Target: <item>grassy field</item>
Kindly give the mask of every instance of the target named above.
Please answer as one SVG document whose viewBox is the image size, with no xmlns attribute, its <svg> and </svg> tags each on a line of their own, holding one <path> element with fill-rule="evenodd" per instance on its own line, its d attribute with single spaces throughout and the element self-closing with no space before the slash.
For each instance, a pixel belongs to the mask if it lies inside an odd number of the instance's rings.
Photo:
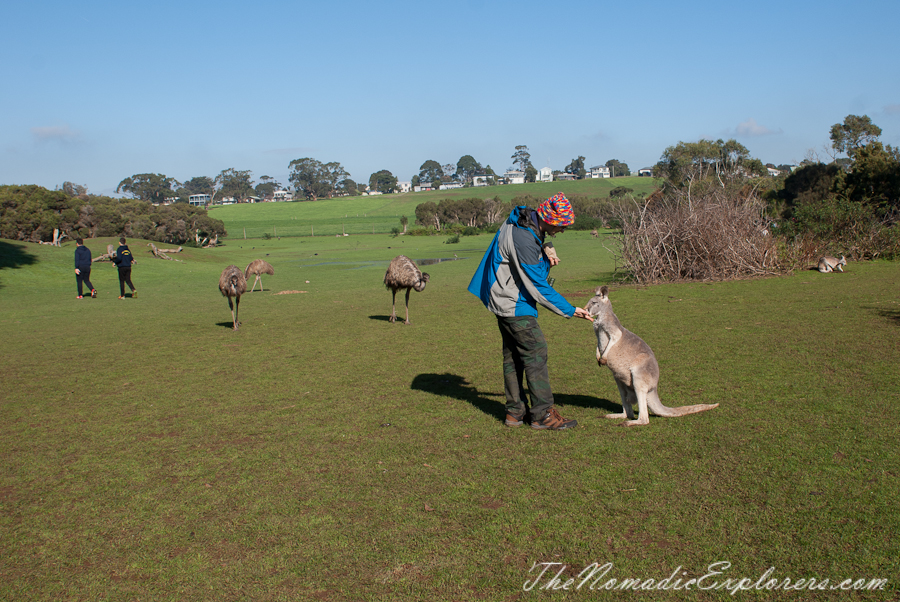
<svg viewBox="0 0 900 602">
<path fill-rule="evenodd" d="M 321 600 L 336 601 L 645 599 L 650 600 L 897 600 L 900 565 L 898 499 L 900 416 L 900 263 L 852 263 L 842 275 L 804 271 L 783 278 L 643 287 L 613 286 L 610 297 L 621 321 L 653 346 L 661 366 L 661 397 L 668 406 L 719 402 L 718 410 L 681 418 L 651 418 L 649 426 L 628 430 L 603 417 L 617 409 L 618 395 L 610 372 L 597 366 L 591 325 L 542 312 L 541 322 L 549 342 L 551 378 L 561 413 L 580 422 L 572 432 L 504 428 L 499 336 L 492 316 L 464 290 L 490 237 L 464 237 L 452 246 L 443 239 L 358 235 L 235 241 L 213 250 L 185 249 L 174 262 L 151 258 L 144 241 L 129 241 L 138 261 L 132 276 L 140 296 L 119 301 L 114 267 L 96 264 L 92 276 L 100 298 L 76 300 L 71 243 L 58 248 L 0 240 L 0 336 L 4 342 L 0 407 L 0 600 Z M 603 240 L 569 231 L 555 241 L 563 262 L 553 270 L 557 289 L 575 304 L 585 303 L 597 285 L 610 283 L 614 266 Z M 411 326 L 389 323 L 390 296 L 381 283 L 387 263 L 401 252 L 419 261 L 449 259 L 426 266 L 432 281 L 411 299 Z M 242 328 L 233 333 L 228 305 L 215 288 L 219 274 L 230 262 L 242 267 L 262 257 L 276 269 L 241 305 Z M 878 591 L 730 591 L 743 578 L 746 586 L 811 578 L 830 582 L 887 579 Z M 670 590 L 629 594 L 604 590 L 612 579 L 669 579 Z M 613 564 L 605 576 L 552 591 L 550 576 L 560 572 L 559 587 L 593 563 Z M 86 241 L 96 255 L 110 240 Z M 541 580 L 535 563 L 555 563 Z"/>
<path fill-rule="evenodd" d="M 346 234 L 389 234 L 393 228 L 400 228 L 400 217 L 406 215 L 410 228 L 415 224 L 415 206 L 428 201 L 438 202 L 443 199 L 490 198 L 497 196 L 507 202 L 518 196 L 529 195 L 537 199 L 547 198 L 561 191 L 570 196 L 606 197 L 611 189 L 621 186 L 633 189 L 635 195 L 648 194 L 656 188 L 655 179 L 644 177 L 624 177 L 618 178 L 472 188 L 365 197 L 348 197 L 331 201 L 247 204 L 214 207 L 209 215 L 224 221 L 230 239 L 261 238 L 267 235 L 274 237 L 301 237 L 332 236 Z"/>
</svg>

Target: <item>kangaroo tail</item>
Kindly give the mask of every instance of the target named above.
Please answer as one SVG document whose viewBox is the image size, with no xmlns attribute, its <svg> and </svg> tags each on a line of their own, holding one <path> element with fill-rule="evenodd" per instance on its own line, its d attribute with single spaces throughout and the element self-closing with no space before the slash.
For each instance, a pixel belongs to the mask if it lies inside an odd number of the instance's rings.
<svg viewBox="0 0 900 602">
<path fill-rule="evenodd" d="M 668 407 L 662 404 L 656 391 L 652 391 L 648 397 L 648 408 L 653 414 L 663 417 L 677 417 L 701 412 L 717 408 L 720 404 L 698 404 L 686 406 L 672 407 Z"/>
</svg>

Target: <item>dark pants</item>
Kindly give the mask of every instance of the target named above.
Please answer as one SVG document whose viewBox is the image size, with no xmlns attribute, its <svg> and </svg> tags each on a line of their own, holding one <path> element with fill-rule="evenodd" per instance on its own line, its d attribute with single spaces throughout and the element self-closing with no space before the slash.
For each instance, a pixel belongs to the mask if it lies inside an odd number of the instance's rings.
<svg viewBox="0 0 900 602">
<path fill-rule="evenodd" d="M 79 268 L 80 274 L 76 274 L 76 280 L 77 284 L 78 296 L 83 296 L 83 284 L 87 285 L 88 289 L 92 291 L 94 287 L 90 281 L 90 276 L 91 268 Z"/>
<path fill-rule="evenodd" d="M 497 320 L 503 343 L 503 369 L 507 412 L 517 416 L 523 414 L 527 409 L 527 401 L 523 387 L 523 374 L 526 379 L 531 398 L 531 417 L 536 420 L 540 420 L 554 403 L 549 380 L 549 374 L 547 365 L 548 353 L 547 343 L 535 317 L 530 316 L 507 318 L 497 316 Z"/>
<path fill-rule="evenodd" d="M 118 268 L 119 281 L 120 287 L 120 296 L 124 296 L 125 292 L 125 284 L 127 284 L 133 293 L 135 289 L 131 281 L 131 266 L 124 268 Z"/>
</svg>

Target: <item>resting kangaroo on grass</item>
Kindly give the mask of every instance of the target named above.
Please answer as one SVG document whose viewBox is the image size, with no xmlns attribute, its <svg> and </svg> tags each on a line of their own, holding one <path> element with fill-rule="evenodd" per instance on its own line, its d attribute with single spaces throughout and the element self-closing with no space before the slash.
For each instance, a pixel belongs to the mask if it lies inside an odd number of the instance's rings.
<svg viewBox="0 0 900 602">
<path fill-rule="evenodd" d="M 608 296 L 608 286 L 596 289 L 595 296 L 585 305 L 585 310 L 594 318 L 593 324 L 597 339 L 596 357 L 600 365 L 607 365 L 612 371 L 619 390 L 623 409 L 623 413 L 606 415 L 610 419 L 629 418 L 624 424 L 628 426 L 649 424 L 649 411 L 658 416 L 674 417 L 715 409 L 719 404 L 701 404 L 670 408 L 663 405 L 658 395 L 659 365 L 650 346 L 638 336 L 624 328 L 613 311 Z M 636 420 L 632 405 L 638 403 L 639 413 Z"/>
</svg>

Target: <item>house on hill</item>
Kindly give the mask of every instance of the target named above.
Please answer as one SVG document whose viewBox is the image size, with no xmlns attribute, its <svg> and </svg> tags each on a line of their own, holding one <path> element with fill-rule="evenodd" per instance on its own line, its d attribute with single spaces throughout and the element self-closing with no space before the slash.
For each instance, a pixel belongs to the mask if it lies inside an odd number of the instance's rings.
<svg viewBox="0 0 900 602">
<path fill-rule="evenodd" d="M 539 170 L 537 178 L 537 182 L 553 182 L 553 175 L 551 167 L 544 167 Z"/>
<path fill-rule="evenodd" d="M 596 166 L 590 168 L 588 177 L 593 178 L 610 178 L 610 168 L 606 166 Z"/>
<path fill-rule="evenodd" d="M 508 184 L 525 184 L 525 172 L 518 170 L 509 170 L 504 173 L 503 179 L 504 178 Z"/>
</svg>

